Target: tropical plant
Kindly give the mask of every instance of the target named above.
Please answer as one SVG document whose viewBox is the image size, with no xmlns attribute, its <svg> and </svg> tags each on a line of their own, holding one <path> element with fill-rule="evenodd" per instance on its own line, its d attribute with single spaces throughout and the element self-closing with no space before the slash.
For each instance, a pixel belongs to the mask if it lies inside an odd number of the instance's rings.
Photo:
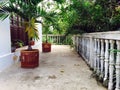
<svg viewBox="0 0 120 90">
<path fill-rule="evenodd" d="M 71 2 L 70 6 L 69 11 L 74 10 L 75 13 L 77 18 L 74 20 L 73 21 L 70 29 L 68 30 L 67 31 L 68 34 L 76 34 L 87 33 L 91 32 L 106 31 L 117 30 L 119 27 L 119 22 L 120 14 L 119 10 L 120 12 L 119 6 L 117 2 L 113 0 L 109 1 L 110 0 L 71 0 Z M 73 16 L 74 18 L 74 15 L 70 15 Z"/>
<path fill-rule="evenodd" d="M 50 21 L 52 21 L 51 14 L 49 14 L 43 9 L 44 8 L 39 6 L 40 2 L 44 1 L 42 0 L 10 0 L 6 2 L 1 2 L 0 5 L 0 19 L 3 20 L 7 17 L 11 15 L 9 14 L 15 14 L 24 19 L 24 22 L 23 22 L 25 26 L 25 31 L 28 33 L 29 41 L 32 39 L 36 39 L 37 40 L 39 39 L 37 27 L 36 29 L 36 23 L 41 23 L 41 19 L 39 22 L 38 18 L 41 17 L 43 17 Z M 61 3 L 65 1 L 66 0 L 53 0 L 57 2 L 57 3 Z M 28 49 L 30 50 L 32 49 L 31 46 L 30 44 Z"/>
</svg>

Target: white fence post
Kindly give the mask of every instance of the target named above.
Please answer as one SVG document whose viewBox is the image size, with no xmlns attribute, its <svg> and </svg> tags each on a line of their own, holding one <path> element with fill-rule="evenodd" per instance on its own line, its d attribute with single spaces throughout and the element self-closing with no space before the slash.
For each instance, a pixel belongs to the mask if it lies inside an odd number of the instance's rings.
<svg viewBox="0 0 120 90">
<path fill-rule="evenodd" d="M 108 90 L 113 90 L 113 78 L 114 66 L 114 53 L 112 52 L 110 52 L 110 56 L 109 69 L 109 81 Z M 113 50 L 114 48 L 114 40 L 110 40 L 110 49 Z"/>
<path fill-rule="evenodd" d="M 88 57 L 86 57 L 88 61 L 87 61 L 91 68 L 92 66 L 91 67 L 90 55 L 90 38 L 86 38 L 87 46 L 87 50 L 86 51 L 87 55 L 86 56 Z M 92 52 L 91 51 L 91 53 L 92 53 Z"/>
<path fill-rule="evenodd" d="M 100 62 L 101 70 L 100 68 L 101 72 L 101 76 L 103 79 L 103 74 L 104 74 L 103 70 L 104 66 L 104 41 L 105 40 L 101 39 L 101 54 L 100 52 L 101 55 L 100 60 L 101 64 Z"/>
<path fill-rule="evenodd" d="M 90 60 L 90 64 L 91 68 L 94 68 L 94 53 L 93 49 L 94 51 L 93 45 L 94 47 L 93 37 L 90 37 L 90 39 L 89 46 L 88 46 L 90 51 L 89 52 L 90 57 L 89 55 L 90 59 L 89 57 Z"/>
<path fill-rule="evenodd" d="M 97 60 L 97 41 L 98 40 L 94 39 L 94 70 L 96 73 L 97 68 L 97 64 L 96 66 Z"/>
<path fill-rule="evenodd" d="M 108 67 L 109 63 L 108 65 L 109 59 L 108 60 L 109 57 L 109 51 L 108 50 L 109 46 L 108 48 L 109 43 L 108 40 L 105 40 L 105 71 L 104 80 L 105 82 L 108 78 Z"/>
<path fill-rule="evenodd" d="M 100 71 L 100 41 L 101 40 L 97 39 L 97 75 L 99 75 Z"/>
<path fill-rule="evenodd" d="M 120 52 L 117 52 L 116 65 L 115 64 L 116 70 L 116 86 L 115 90 L 120 90 Z M 116 42 L 117 46 L 117 50 L 120 50 L 120 41 L 118 39 Z"/>
<path fill-rule="evenodd" d="M 82 57 L 84 54 L 84 42 L 85 42 L 83 37 L 82 40 Z"/>
</svg>

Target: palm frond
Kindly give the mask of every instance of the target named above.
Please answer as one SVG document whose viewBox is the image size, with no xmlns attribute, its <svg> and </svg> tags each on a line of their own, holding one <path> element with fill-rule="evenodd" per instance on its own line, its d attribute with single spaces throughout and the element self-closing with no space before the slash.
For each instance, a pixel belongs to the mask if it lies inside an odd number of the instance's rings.
<svg viewBox="0 0 120 90">
<path fill-rule="evenodd" d="M 26 30 L 25 30 L 28 34 L 29 41 L 31 38 L 34 39 L 38 40 L 39 39 L 38 34 L 38 32 L 35 21 L 35 18 L 32 18 L 28 23 L 28 21 L 24 23 L 26 28 Z"/>
<path fill-rule="evenodd" d="M 0 13 L 0 20 L 2 20 L 2 21 L 8 17 L 10 15 L 7 13 Z"/>
</svg>

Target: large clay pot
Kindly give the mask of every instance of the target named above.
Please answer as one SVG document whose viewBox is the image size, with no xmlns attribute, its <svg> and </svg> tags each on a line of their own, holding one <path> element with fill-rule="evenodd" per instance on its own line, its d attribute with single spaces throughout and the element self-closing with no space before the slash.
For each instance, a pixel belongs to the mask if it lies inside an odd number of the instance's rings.
<svg viewBox="0 0 120 90">
<path fill-rule="evenodd" d="M 42 52 L 51 52 L 51 44 L 49 43 L 42 43 Z"/>
<path fill-rule="evenodd" d="M 24 68 L 34 68 L 39 66 L 39 50 L 38 49 L 34 49 L 30 51 L 26 50 L 23 50 L 22 49 L 20 58 L 21 62 L 21 67 Z"/>
</svg>

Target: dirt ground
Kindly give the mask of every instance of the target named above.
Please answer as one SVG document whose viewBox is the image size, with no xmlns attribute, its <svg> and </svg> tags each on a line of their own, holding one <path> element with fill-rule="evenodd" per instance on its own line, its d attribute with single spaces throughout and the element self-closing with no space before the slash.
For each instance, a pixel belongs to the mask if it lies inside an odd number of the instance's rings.
<svg viewBox="0 0 120 90">
<path fill-rule="evenodd" d="M 90 77 L 92 73 L 89 69 L 89 68 L 79 55 L 73 50 L 68 46 L 62 45 L 53 45 L 52 48 L 52 52 L 48 53 L 40 53 L 40 63 L 39 67 L 32 69 L 25 69 L 20 67 L 20 62 L 16 64 L 15 64 L 8 69 L 0 73 L 0 90 L 108 90 L 98 83 L 97 83 L 95 79 Z"/>
</svg>

